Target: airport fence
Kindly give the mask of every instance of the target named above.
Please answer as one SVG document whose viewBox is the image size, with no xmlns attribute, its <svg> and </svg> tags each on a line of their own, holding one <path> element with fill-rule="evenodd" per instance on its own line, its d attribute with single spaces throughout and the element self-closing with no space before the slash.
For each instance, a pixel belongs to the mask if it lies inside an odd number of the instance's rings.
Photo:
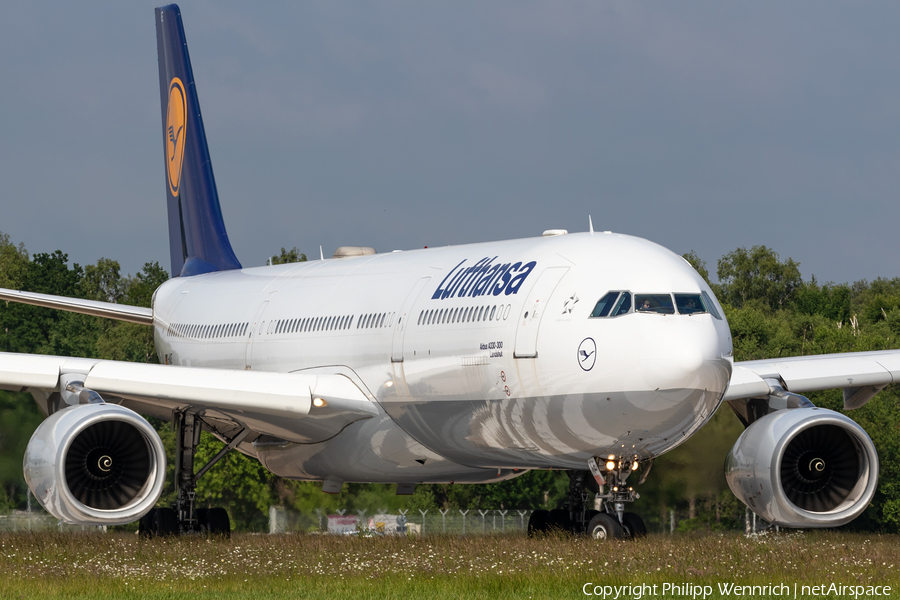
<svg viewBox="0 0 900 600">
<path fill-rule="evenodd" d="M 428 534 L 467 535 L 512 534 L 526 531 L 531 510 L 480 509 L 408 510 L 370 512 L 363 510 L 355 511 L 341 510 L 331 513 L 320 510 L 310 513 L 300 513 L 273 506 L 269 512 L 269 533 L 326 533 L 340 535 L 417 535 Z"/>
<path fill-rule="evenodd" d="M 31 511 L 17 510 L 8 513 L 0 514 L 0 532 L 45 532 L 52 531 L 67 532 L 90 531 L 94 532 L 99 531 L 105 532 L 107 527 L 95 527 L 71 525 L 63 523 L 46 512 L 35 510 Z"/>
</svg>

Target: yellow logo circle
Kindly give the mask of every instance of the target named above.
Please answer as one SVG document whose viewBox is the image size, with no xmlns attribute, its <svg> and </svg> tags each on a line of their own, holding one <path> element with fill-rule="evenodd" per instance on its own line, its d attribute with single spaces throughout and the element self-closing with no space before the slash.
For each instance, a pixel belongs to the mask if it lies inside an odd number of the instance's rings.
<svg viewBox="0 0 900 600">
<path fill-rule="evenodd" d="M 184 155 L 186 126 L 186 95 L 183 84 L 179 78 L 173 78 L 170 83 L 166 125 L 167 171 L 170 190 L 173 196 L 178 197 Z"/>
</svg>

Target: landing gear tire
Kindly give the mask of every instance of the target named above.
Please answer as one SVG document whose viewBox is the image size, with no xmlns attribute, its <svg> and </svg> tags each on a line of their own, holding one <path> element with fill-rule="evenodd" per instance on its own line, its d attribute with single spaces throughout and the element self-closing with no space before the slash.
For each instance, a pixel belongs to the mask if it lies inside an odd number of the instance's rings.
<svg viewBox="0 0 900 600">
<path fill-rule="evenodd" d="M 535 510 L 530 514 L 527 533 L 529 537 L 534 537 L 537 535 L 542 535 L 547 532 L 548 528 L 549 511 L 545 510 Z"/>
<path fill-rule="evenodd" d="M 587 532 L 590 537 L 597 540 L 614 539 L 619 539 L 623 537 L 623 529 L 615 517 L 607 513 L 598 513 L 589 521 Z"/>
<path fill-rule="evenodd" d="M 215 536 L 230 537 L 231 529 L 229 515 L 225 509 L 217 507 L 210 509 L 206 512 L 206 520 L 209 534 Z"/>
<path fill-rule="evenodd" d="M 561 509 L 554 509 L 549 512 L 549 516 L 548 523 L 549 529 L 565 533 L 571 533 L 572 528 L 571 526 L 571 522 L 568 511 Z"/>
<path fill-rule="evenodd" d="M 157 508 L 153 508 L 146 514 L 140 518 L 139 523 L 138 532 L 141 537 L 148 538 L 152 537 L 152 525 Z"/>
<path fill-rule="evenodd" d="M 587 528 L 591 521 L 596 515 L 600 514 L 600 511 L 591 509 L 585 511 L 584 515 L 584 519 L 582 524 L 585 528 L 585 533 L 587 532 Z"/>
<path fill-rule="evenodd" d="M 170 508 L 156 508 L 150 523 L 150 533 L 151 537 L 165 537 L 172 536 L 178 533 L 178 522 L 176 514 L 174 510 Z"/>
<path fill-rule="evenodd" d="M 634 513 L 628 512 L 623 513 L 623 523 L 626 535 L 632 539 L 637 539 L 645 537 L 647 534 L 646 526 L 640 516 Z"/>
<path fill-rule="evenodd" d="M 208 533 L 209 531 L 207 516 L 209 510 L 205 508 L 195 508 L 195 514 L 197 521 L 197 526 L 198 530 L 202 533 Z"/>
</svg>

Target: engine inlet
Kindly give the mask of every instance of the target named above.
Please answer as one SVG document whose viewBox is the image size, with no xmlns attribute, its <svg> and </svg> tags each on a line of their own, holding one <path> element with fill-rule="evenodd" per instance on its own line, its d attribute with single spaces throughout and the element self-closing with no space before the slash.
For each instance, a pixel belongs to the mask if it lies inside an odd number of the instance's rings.
<svg viewBox="0 0 900 600">
<path fill-rule="evenodd" d="M 780 471 L 782 486 L 789 500 L 802 509 L 815 512 L 826 512 L 834 509 L 844 502 L 858 482 L 862 474 L 858 449 L 850 434 L 844 428 L 834 425 L 818 425 L 803 430 L 791 440 L 785 449 Z"/>
<path fill-rule="evenodd" d="M 125 506 L 137 496 L 146 483 L 151 469 L 151 451 L 142 433 L 132 425 L 123 421 L 110 420 L 98 422 L 87 427 L 72 441 L 65 460 L 65 477 L 69 490 L 78 501 L 91 508 L 103 510 L 114 510 Z"/>
</svg>

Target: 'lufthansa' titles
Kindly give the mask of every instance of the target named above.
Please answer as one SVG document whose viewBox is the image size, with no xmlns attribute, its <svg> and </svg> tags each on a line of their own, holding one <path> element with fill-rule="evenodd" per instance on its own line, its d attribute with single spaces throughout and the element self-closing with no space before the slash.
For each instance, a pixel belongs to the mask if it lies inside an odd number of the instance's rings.
<svg viewBox="0 0 900 600">
<path fill-rule="evenodd" d="M 467 261 L 463 260 L 452 269 L 439 285 L 433 295 L 431 299 L 440 299 L 484 296 L 489 295 L 497 296 L 502 294 L 509 295 L 517 293 L 528 276 L 536 266 L 536 261 L 508 263 L 494 263 L 497 257 L 490 258 L 486 257 L 468 267 L 464 266 Z"/>
</svg>

